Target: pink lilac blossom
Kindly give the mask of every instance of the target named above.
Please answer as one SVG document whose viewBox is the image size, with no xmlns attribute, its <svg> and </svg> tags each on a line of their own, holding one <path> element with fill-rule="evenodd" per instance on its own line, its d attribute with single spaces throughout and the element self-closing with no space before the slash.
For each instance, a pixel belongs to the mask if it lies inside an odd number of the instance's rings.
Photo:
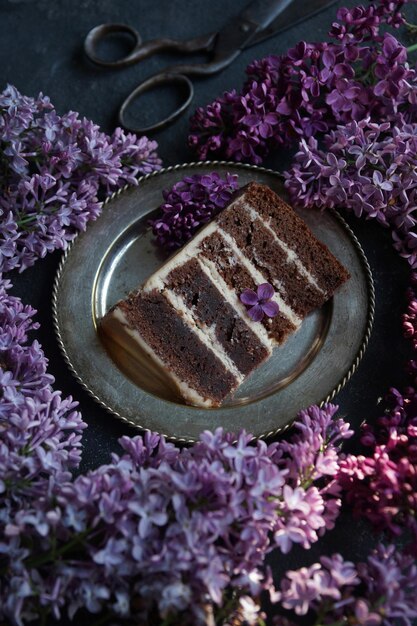
<svg viewBox="0 0 417 626">
<path fill-rule="evenodd" d="M 189 142 L 201 159 L 215 157 L 260 164 L 269 153 L 281 146 L 291 145 L 302 138 L 307 139 L 335 128 L 337 124 L 344 124 L 367 117 L 374 121 L 396 119 L 399 113 L 406 115 L 408 121 L 416 121 L 416 71 L 408 65 L 406 48 L 390 33 L 381 32 L 381 26 L 386 25 L 396 28 L 405 22 L 400 10 L 406 2 L 399 0 L 392 2 L 383 1 L 351 9 L 341 8 L 330 32 L 333 41 L 316 43 L 301 42 L 282 56 L 270 56 L 252 63 L 246 70 L 248 78 L 240 93 L 234 91 L 226 93 L 207 106 L 198 108 L 191 119 Z"/>
<path fill-rule="evenodd" d="M 408 543 L 405 550 L 417 558 L 417 389 L 417 369 L 415 359 L 410 359 L 407 367 L 413 386 L 406 387 L 403 392 L 392 388 L 385 398 L 385 411 L 373 424 L 365 423 L 362 427 L 361 440 L 366 449 L 366 455 L 350 455 L 341 460 L 338 480 L 345 492 L 346 502 L 350 504 L 356 516 L 366 517 L 378 531 L 383 531 L 392 537 L 397 537 L 408 531 Z M 417 321 L 417 296 L 415 290 L 417 282 L 417 274 L 413 271 L 408 297 L 407 311 L 403 316 L 403 327 L 404 335 L 411 343 L 414 353 L 416 349 Z"/>
<path fill-rule="evenodd" d="M 311 626 L 318 626 L 324 624 L 351 624 L 357 626 L 388 626 L 395 623 L 404 626 L 411 626 L 417 616 L 417 598 L 415 592 L 417 581 L 417 567 L 413 558 L 401 554 L 394 545 L 384 546 L 380 545 L 368 556 L 367 561 L 355 565 L 338 554 L 328 557 L 321 557 L 320 562 L 287 573 L 282 582 L 279 594 L 283 607 L 294 612 L 298 615 L 309 615 Z"/>
<path fill-rule="evenodd" d="M 159 209 L 158 217 L 150 221 L 156 244 L 163 250 L 170 251 L 177 249 L 187 242 L 194 234 L 198 228 L 209 221 L 228 204 L 233 194 L 238 189 L 237 176 L 226 173 L 224 178 L 215 172 L 201 175 L 197 174 L 185 177 L 170 188 L 163 191 L 164 202 Z"/>
<path fill-rule="evenodd" d="M 73 112 L 59 116 L 48 98 L 41 94 L 35 99 L 23 96 L 10 84 L 0 95 L 0 150 L 1 154 L 0 213 L 0 273 L 15 269 L 21 271 L 30 266 L 40 257 L 57 248 L 64 249 L 80 230 L 85 230 L 88 221 L 96 219 L 101 210 L 102 200 L 112 191 L 126 184 L 137 184 L 137 174 L 146 174 L 160 168 L 160 160 L 156 154 L 157 143 L 144 137 L 138 138 L 117 128 L 111 137 L 100 131 L 97 125 Z"/>
</svg>

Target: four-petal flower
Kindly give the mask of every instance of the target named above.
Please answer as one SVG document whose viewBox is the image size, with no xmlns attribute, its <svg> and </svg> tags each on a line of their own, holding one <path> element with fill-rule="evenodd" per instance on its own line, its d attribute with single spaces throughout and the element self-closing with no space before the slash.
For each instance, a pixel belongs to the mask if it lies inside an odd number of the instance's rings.
<svg viewBox="0 0 417 626">
<path fill-rule="evenodd" d="M 249 307 L 247 312 L 253 321 L 258 322 L 262 320 L 266 314 L 266 316 L 272 318 L 278 314 L 279 310 L 278 304 L 274 301 L 272 299 L 275 293 L 273 287 L 268 283 L 262 283 L 257 287 L 257 291 L 250 289 L 245 289 L 240 296 L 240 300 L 245 306 Z"/>
</svg>

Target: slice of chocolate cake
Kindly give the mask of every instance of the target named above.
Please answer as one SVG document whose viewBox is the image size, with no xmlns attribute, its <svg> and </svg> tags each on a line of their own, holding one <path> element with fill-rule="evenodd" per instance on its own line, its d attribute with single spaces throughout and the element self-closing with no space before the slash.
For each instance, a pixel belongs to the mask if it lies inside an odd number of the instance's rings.
<svg viewBox="0 0 417 626">
<path fill-rule="evenodd" d="M 205 407 L 220 406 L 225 397 L 234 391 L 252 371 L 268 359 L 274 346 L 282 344 L 289 334 L 297 330 L 308 313 L 324 304 L 349 276 L 347 271 L 289 206 L 268 187 L 251 182 L 240 191 L 229 205 L 220 214 L 147 280 L 143 286 L 113 307 L 101 321 L 101 329 L 142 362 L 146 359 L 166 377 L 186 403 Z M 240 298 L 242 293 L 267 283 L 275 289 L 272 299 L 280 310 L 275 317 L 264 316 L 260 322 L 254 322 Z"/>
</svg>

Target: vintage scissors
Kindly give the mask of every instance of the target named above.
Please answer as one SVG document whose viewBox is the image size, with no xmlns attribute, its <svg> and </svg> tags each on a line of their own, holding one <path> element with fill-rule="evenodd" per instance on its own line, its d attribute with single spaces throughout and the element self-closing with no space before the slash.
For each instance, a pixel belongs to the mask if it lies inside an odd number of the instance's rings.
<svg viewBox="0 0 417 626">
<path fill-rule="evenodd" d="M 126 129 L 139 134 L 148 134 L 153 131 L 161 129 L 176 120 L 187 109 L 193 98 L 194 92 L 192 83 L 188 76 L 207 76 L 221 71 L 235 60 L 242 50 L 277 33 L 334 3 L 337 0 L 302 0 L 298 2 L 294 0 L 252 0 L 240 14 L 228 22 L 217 32 L 182 41 L 166 38 L 161 38 L 142 42 L 140 35 L 134 28 L 124 24 L 102 24 L 92 29 L 88 34 L 84 43 L 85 54 L 94 64 L 109 68 L 123 68 L 141 61 L 146 58 L 161 51 L 172 51 L 190 54 L 204 52 L 211 54 L 210 62 L 202 63 L 174 65 L 157 73 L 138 85 L 125 100 L 119 110 L 119 123 Z M 129 126 L 126 121 L 126 112 L 130 104 L 143 93 L 164 84 L 173 84 L 182 89 L 185 96 L 179 107 L 164 119 L 150 126 L 143 128 Z M 108 34 L 129 34 L 134 39 L 134 46 L 130 53 L 119 59 L 112 61 L 104 60 L 97 55 L 97 46 Z"/>
</svg>

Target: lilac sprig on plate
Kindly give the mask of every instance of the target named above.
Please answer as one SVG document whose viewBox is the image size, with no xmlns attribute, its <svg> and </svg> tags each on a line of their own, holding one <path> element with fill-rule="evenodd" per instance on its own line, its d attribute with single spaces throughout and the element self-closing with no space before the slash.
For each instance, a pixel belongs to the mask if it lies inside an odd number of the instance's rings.
<svg viewBox="0 0 417 626">
<path fill-rule="evenodd" d="M 185 177 L 170 188 L 163 191 L 164 203 L 160 206 L 158 217 L 150 221 L 157 246 L 164 250 L 171 251 L 179 248 L 191 238 L 199 227 L 208 222 L 228 204 L 233 194 L 238 189 L 237 176 L 228 174 L 223 178 L 215 172 L 201 175 L 197 174 Z"/>
<path fill-rule="evenodd" d="M 140 138 L 117 129 L 110 137 L 101 131 L 97 125 L 73 112 L 59 116 L 49 99 L 41 94 L 37 99 L 24 96 L 10 85 L 0 95 L 0 148 L 1 154 L 0 209 L 2 217 L 0 225 L 0 272 L 16 269 L 23 270 L 56 248 L 64 249 L 80 230 L 85 230 L 88 221 L 96 219 L 101 210 L 102 200 L 112 191 L 128 183 L 136 184 L 138 174 L 146 174 L 160 168 L 161 162 L 156 153 L 157 143 L 144 137 Z"/>
<path fill-rule="evenodd" d="M 191 118 L 189 144 L 197 153 L 200 159 L 223 158 L 258 164 L 271 152 L 282 146 L 292 145 L 302 137 L 307 138 L 330 131 L 337 125 L 368 117 L 375 121 L 396 119 L 399 113 L 406 115 L 409 122 L 416 119 L 415 95 L 417 76 L 416 71 L 407 63 L 407 50 L 392 34 L 382 31 L 387 27 L 396 28 L 405 22 L 401 11 L 405 2 L 381 0 L 365 7 L 341 8 L 337 15 L 338 21 L 333 23 L 328 42 L 311 43 L 301 42 L 285 54 L 278 56 L 269 56 L 250 64 L 246 70 L 248 78 L 241 91 L 227 92 L 205 107 L 200 107 Z"/>
</svg>

